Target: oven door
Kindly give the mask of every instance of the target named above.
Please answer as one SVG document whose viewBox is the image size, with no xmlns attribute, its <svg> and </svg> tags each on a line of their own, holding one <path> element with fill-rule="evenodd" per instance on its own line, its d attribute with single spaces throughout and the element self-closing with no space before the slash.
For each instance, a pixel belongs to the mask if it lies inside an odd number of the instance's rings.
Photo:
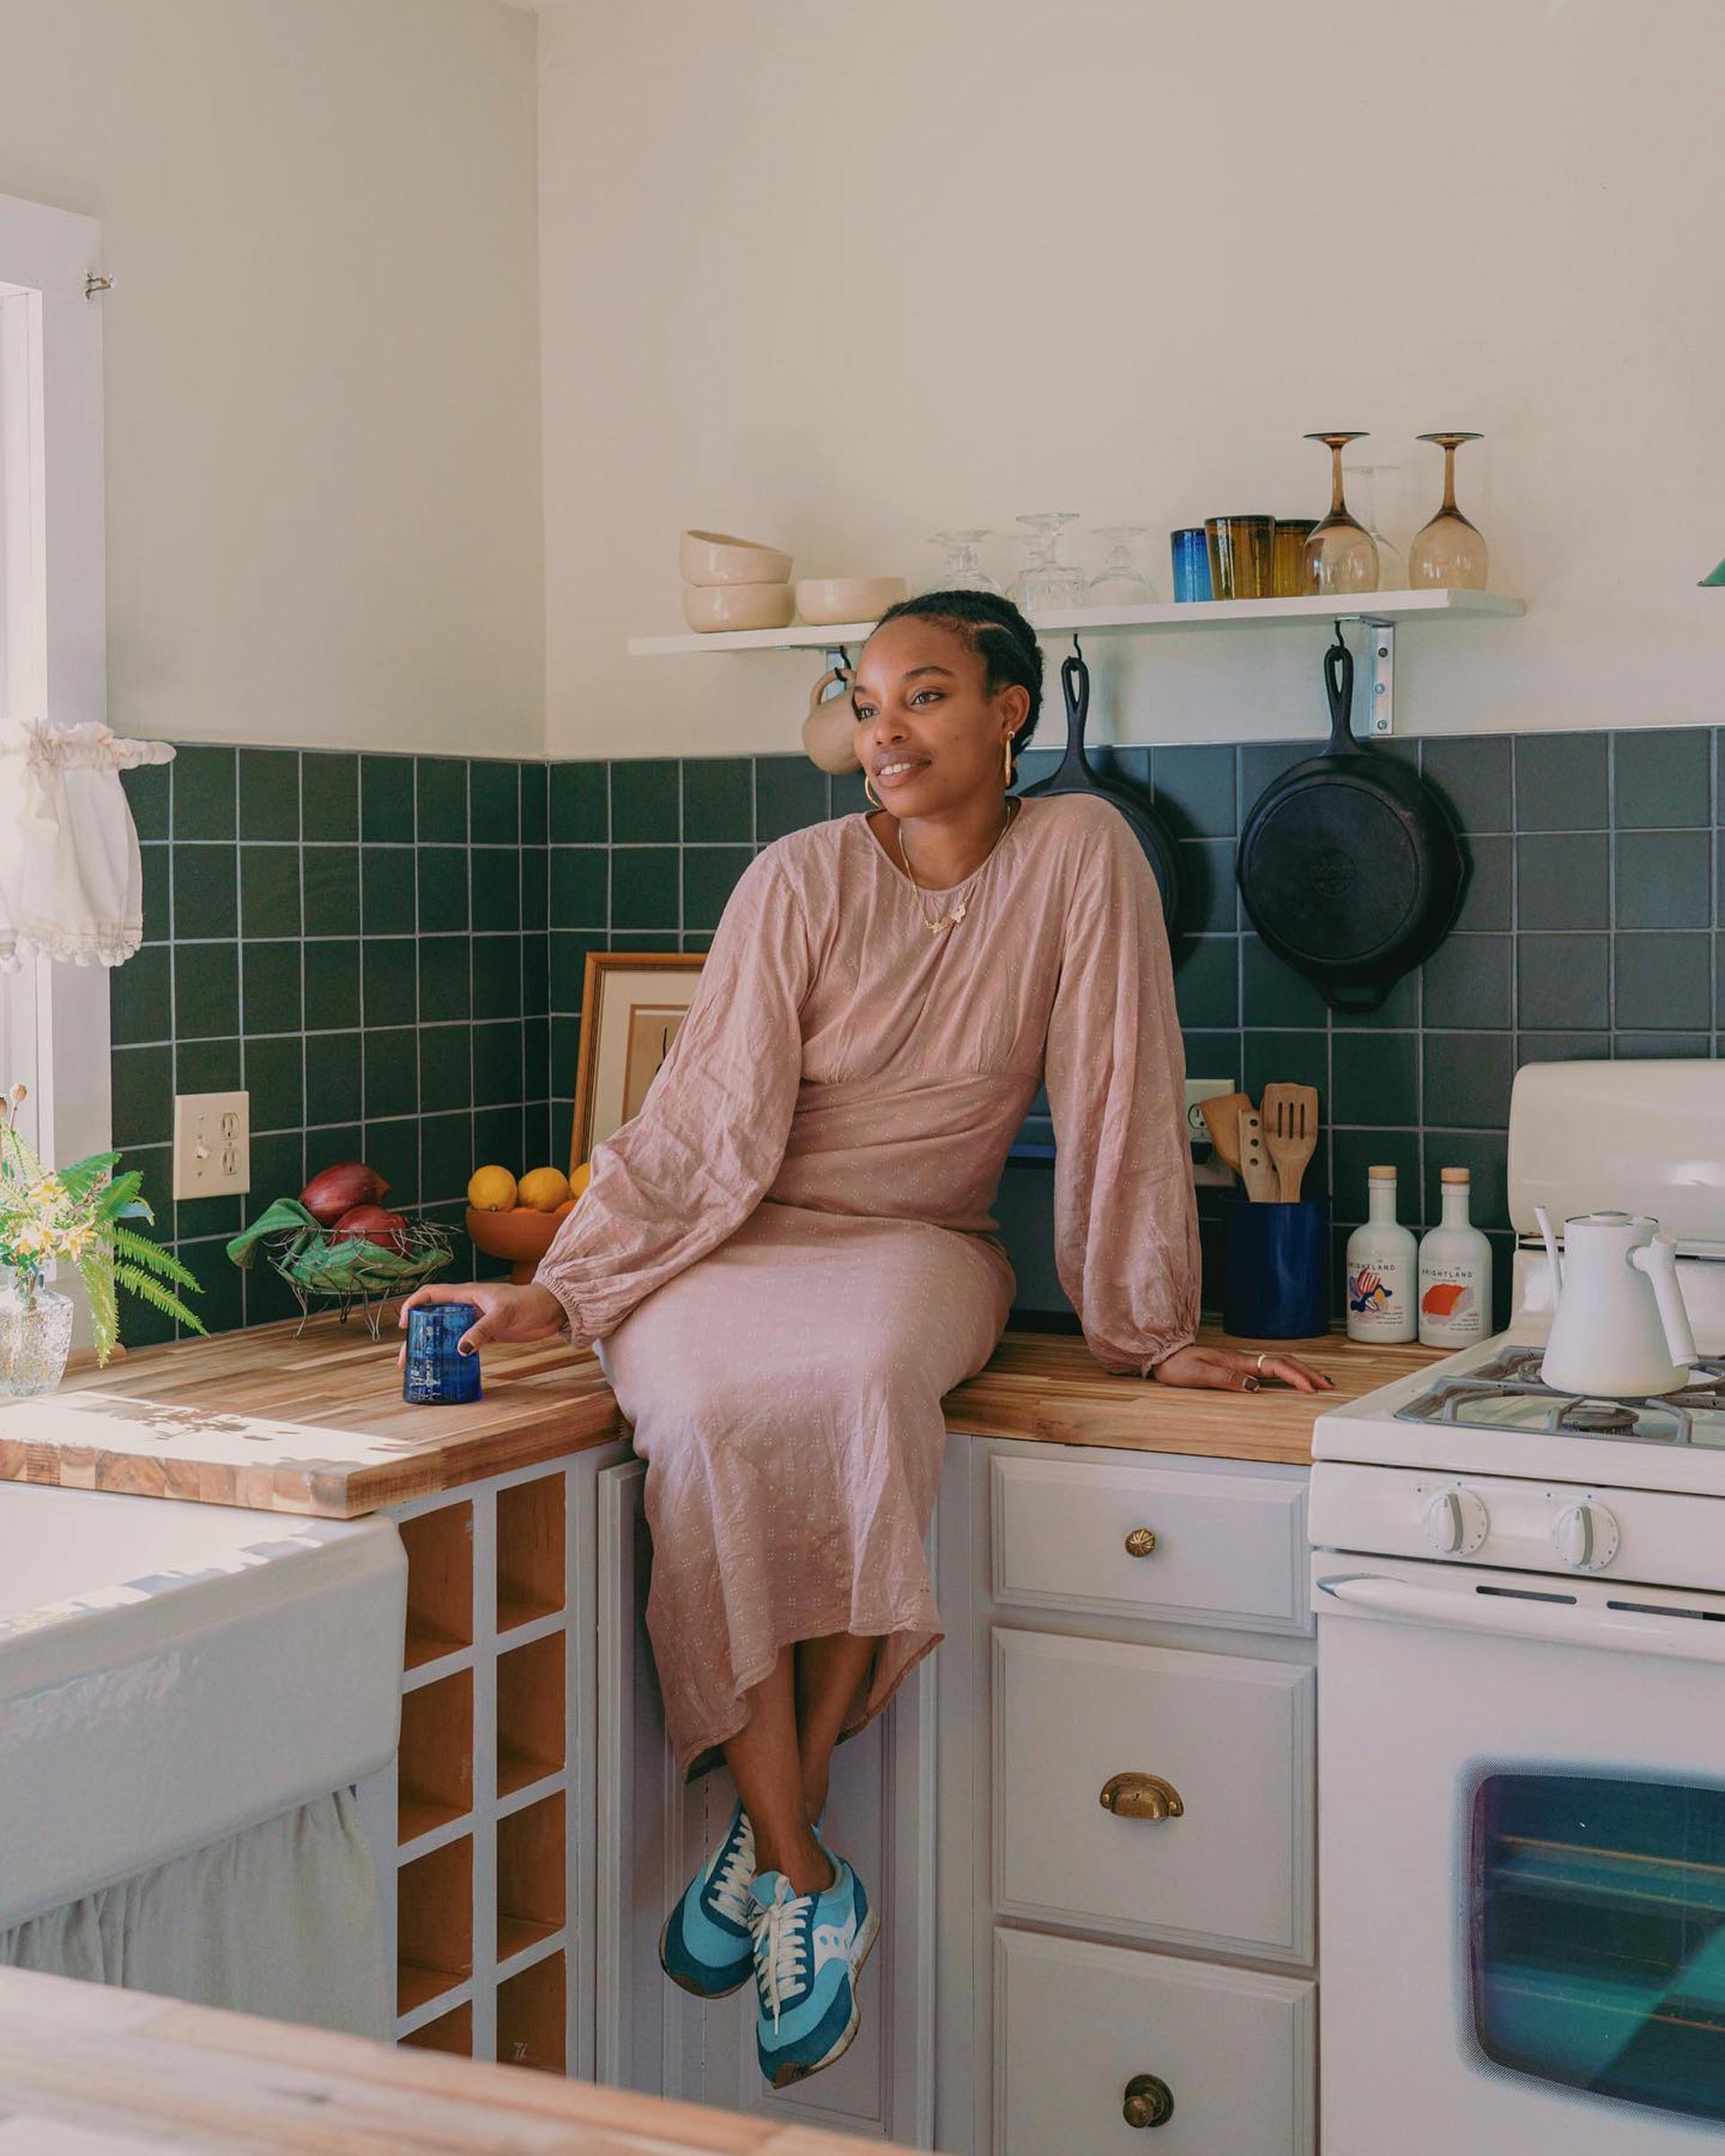
<svg viewBox="0 0 1725 2156">
<path fill-rule="evenodd" d="M 1450 2156 L 1460 2148 L 1482 2156 L 1623 2156 L 1715 2146 L 1725 2131 L 1725 1597 L 1320 1552 L 1313 1571 L 1319 1622 L 1321 2014 L 1324 2156 Z"/>
</svg>

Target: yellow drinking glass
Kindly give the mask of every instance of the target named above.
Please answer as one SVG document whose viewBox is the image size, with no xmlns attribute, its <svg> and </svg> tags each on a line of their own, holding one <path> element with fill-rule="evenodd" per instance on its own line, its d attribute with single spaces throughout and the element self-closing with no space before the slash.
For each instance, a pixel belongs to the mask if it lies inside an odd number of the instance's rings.
<svg viewBox="0 0 1725 2156">
<path fill-rule="evenodd" d="M 1266 514 L 1206 518 L 1205 528 L 1211 571 L 1212 595 L 1215 599 L 1253 599 L 1271 596 L 1276 518 Z"/>
</svg>

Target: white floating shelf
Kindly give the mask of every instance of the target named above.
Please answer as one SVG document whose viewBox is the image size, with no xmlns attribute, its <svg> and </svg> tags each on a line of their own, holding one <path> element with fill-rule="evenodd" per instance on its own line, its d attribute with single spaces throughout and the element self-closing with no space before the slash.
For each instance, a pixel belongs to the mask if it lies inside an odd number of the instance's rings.
<svg viewBox="0 0 1725 2156">
<path fill-rule="evenodd" d="M 1038 633 L 1048 636 L 1131 630 L 1164 631 L 1336 621 L 1393 623 L 1431 615 L 1511 618 L 1526 613 L 1522 599 L 1497 593 L 1455 589 L 1376 592 L 1343 600 L 1319 596 L 1261 600 L 1152 605 L 1117 608 L 1077 608 L 1048 612 L 1031 617 Z M 871 621 L 835 625 L 633 638 L 626 645 L 631 657 L 670 655 L 704 651 L 836 649 L 860 645 L 873 630 Z"/>
</svg>

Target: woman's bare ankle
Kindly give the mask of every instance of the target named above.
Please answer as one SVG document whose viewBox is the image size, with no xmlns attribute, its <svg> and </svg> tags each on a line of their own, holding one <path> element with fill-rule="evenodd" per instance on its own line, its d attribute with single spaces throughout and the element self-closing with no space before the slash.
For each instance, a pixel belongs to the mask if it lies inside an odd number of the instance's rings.
<svg viewBox="0 0 1725 2156">
<path fill-rule="evenodd" d="M 789 1880 L 793 1893 L 799 1896 L 818 1894 L 833 1885 L 836 1877 L 836 1865 L 816 1841 L 811 1831 L 806 1831 L 798 1840 L 779 1844 L 757 1834 L 756 1845 L 756 1873 L 778 1872 Z"/>
</svg>

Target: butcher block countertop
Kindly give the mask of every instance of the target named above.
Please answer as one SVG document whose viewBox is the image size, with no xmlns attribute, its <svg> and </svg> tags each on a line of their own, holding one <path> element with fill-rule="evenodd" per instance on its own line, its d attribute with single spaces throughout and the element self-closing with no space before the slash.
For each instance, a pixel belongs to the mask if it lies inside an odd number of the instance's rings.
<svg viewBox="0 0 1725 2156">
<path fill-rule="evenodd" d="M 857 2143 L 805 2128 L 418 2049 L 385 2045 L 54 1976 L 0 1969 L 0 2156 L 854 2156 Z"/>
<path fill-rule="evenodd" d="M 59 1392 L 0 1409 L 0 1480 L 163 1497 L 328 1517 L 350 1517 L 628 1436 L 597 1360 L 556 1342 L 483 1351 L 483 1399 L 469 1406 L 422 1408 L 402 1402 L 394 1333 L 374 1344 L 363 1330 L 321 1320 L 296 1340 L 290 1323 L 146 1350 L 70 1379 Z M 1178 1391 L 1102 1371 L 1075 1335 L 1008 1333 L 986 1369 L 947 1398 L 949 1427 L 969 1435 L 1264 1462 L 1308 1462 L 1312 1424 L 1323 1407 L 1385 1384 L 1436 1356 L 1419 1348 L 1362 1348 L 1340 1338 L 1301 1352 L 1337 1380 L 1334 1392 L 1309 1396 L 1271 1385 L 1254 1394 Z"/>
</svg>

